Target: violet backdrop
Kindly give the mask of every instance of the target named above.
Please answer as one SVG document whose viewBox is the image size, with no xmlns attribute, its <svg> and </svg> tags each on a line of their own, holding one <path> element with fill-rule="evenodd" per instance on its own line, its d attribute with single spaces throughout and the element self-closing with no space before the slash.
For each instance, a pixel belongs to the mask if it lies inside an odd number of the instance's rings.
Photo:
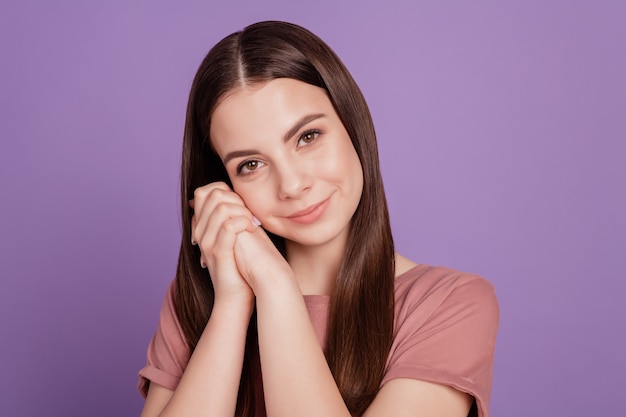
<svg viewBox="0 0 626 417">
<path fill-rule="evenodd" d="M 626 316 L 624 305 L 626 258 L 626 3 L 619 1 L 333 1 L 297 2 L 284 0 L 216 2 L 200 1 L 8 1 L 0 4 L 0 137 L 0 416 L 138 416 L 143 402 L 135 387 L 166 287 L 174 275 L 179 243 L 178 196 L 179 156 L 187 95 L 194 72 L 209 48 L 220 38 L 257 20 L 284 19 L 308 27 L 329 43 L 349 67 L 368 100 L 377 127 L 384 178 L 398 251 L 419 262 L 444 265 L 481 274 L 495 284 L 502 312 L 492 397 L 493 416 L 614 416 L 623 413 Z"/>
</svg>

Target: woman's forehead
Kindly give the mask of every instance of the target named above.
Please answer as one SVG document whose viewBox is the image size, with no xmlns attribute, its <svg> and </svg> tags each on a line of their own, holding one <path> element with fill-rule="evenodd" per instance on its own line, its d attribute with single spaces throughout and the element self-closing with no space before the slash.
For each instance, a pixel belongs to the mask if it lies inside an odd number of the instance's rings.
<svg viewBox="0 0 626 417">
<path fill-rule="evenodd" d="M 334 114 L 334 109 L 324 89 L 296 80 L 285 78 L 280 78 L 260 84 L 244 85 L 235 89 L 222 99 L 213 112 L 211 119 L 211 138 L 218 141 L 220 137 L 245 137 L 261 133 L 269 135 L 283 135 L 299 120 L 309 114 Z"/>
</svg>

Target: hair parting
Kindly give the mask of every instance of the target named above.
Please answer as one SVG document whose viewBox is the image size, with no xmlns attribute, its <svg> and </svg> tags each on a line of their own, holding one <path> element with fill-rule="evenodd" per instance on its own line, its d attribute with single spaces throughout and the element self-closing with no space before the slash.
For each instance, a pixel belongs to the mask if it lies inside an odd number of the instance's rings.
<svg viewBox="0 0 626 417">
<path fill-rule="evenodd" d="M 347 406 L 352 414 L 362 414 L 378 392 L 393 337 L 394 305 L 394 249 L 379 163 L 375 132 L 370 113 L 361 91 L 341 61 L 323 41 L 307 30 L 289 23 L 271 21 L 254 24 L 221 40 L 211 50 L 200 65 L 192 85 L 187 108 L 182 156 L 181 189 L 182 238 L 175 284 L 175 310 L 189 346 L 193 352 L 211 313 L 214 301 L 214 293 L 208 271 L 200 267 L 200 250 L 192 245 L 190 236 L 192 211 L 188 204 L 195 189 L 210 182 L 223 181 L 232 186 L 221 160 L 211 148 L 209 135 L 211 114 L 224 96 L 241 85 L 266 82 L 278 78 L 291 78 L 325 89 L 340 119 L 348 132 L 363 168 L 363 190 L 361 200 L 353 217 L 347 247 L 331 299 L 326 354 L 329 366 Z M 259 384 L 260 372 L 255 313 L 249 325 L 236 416 L 253 416 L 255 408 L 255 386 Z M 284 254 L 284 243 L 281 237 L 270 235 L 277 248 Z"/>
</svg>

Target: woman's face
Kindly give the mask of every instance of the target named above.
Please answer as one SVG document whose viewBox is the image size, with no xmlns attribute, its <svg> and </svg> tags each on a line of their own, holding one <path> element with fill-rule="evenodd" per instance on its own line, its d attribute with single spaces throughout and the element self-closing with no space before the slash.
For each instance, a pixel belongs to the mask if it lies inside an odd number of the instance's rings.
<svg viewBox="0 0 626 417">
<path fill-rule="evenodd" d="M 362 167 L 348 134 L 323 89 L 293 79 L 281 78 L 261 84 L 238 88 L 225 96 L 212 114 L 210 136 L 213 147 L 224 163 L 234 188 L 254 215 L 261 221 L 265 229 L 294 243 L 310 246 L 323 244 L 338 239 L 346 239 L 350 221 L 360 201 L 363 185 Z"/>
</svg>

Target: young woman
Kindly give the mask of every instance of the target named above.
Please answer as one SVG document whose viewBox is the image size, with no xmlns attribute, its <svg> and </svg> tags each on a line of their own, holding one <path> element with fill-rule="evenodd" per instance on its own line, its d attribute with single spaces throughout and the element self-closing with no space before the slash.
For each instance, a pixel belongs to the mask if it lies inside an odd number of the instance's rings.
<svg viewBox="0 0 626 417">
<path fill-rule="evenodd" d="M 184 137 L 181 192 L 182 196 L 183 235 L 177 273 L 163 304 L 159 325 L 149 347 L 147 366 L 140 371 L 140 389 L 146 400 L 142 416 L 394 416 L 487 416 L 499 308 L 491 284 L 477 276 L 415 263 L 394 252 L 372 121 L 362 94 L 341 61 L 323 41 L 301 27 L 281 22 L 260 22 L 223 39 L 209 53 L 198 70 L 190 93 Z"/>
</svg>

